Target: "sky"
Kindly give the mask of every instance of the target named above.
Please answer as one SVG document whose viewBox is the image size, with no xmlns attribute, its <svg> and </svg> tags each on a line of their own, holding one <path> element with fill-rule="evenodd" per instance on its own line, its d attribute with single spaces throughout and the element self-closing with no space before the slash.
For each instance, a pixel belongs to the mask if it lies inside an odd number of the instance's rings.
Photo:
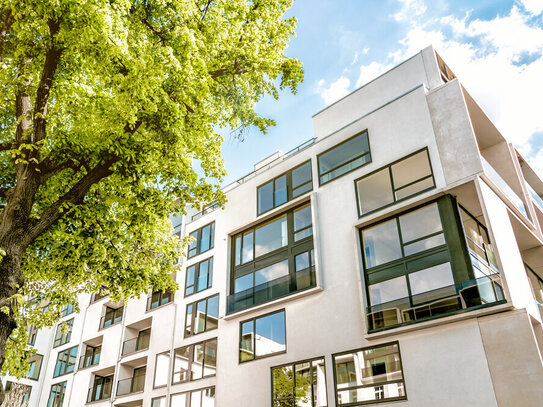
<svg viewBox="0 0 543 407">
<path fill-rule="evenodd" d="M 296 34 L 291 40 L 286 54 L 302 61 L 306 77 L 295 96 L 286 91 L 280 94 L 279 100 L 267 97 L 257 103 L 256 110 L 263 116 L 274 119 L 277 123 L 264 135 L 256 129 L 248 129 L 243 140 L 233 138 L 228 131 L 224 131 L 223 155 L 228 173 L 223 184 L 227 185 L 252 171 L 254 164 L 277 151 L 286 152 L 313 137 L 312 116 L 323 108 L 428 46 L 432 45 L 505 137 L 513 144 L 543 179 L 543 0 L 431 0 L 296 0 L 287 15 L 298 18 Z"/>
</svg>

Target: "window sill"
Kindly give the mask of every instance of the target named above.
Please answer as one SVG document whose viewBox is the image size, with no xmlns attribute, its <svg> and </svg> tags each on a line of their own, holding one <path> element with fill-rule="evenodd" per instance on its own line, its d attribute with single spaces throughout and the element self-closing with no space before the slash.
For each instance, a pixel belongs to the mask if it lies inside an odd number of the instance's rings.
<svg viewBox="0 0 543 407">
<path fill-rule="evenodd" d="M 315 286 L 315 287 L 291 294 L 287 296 L 279 298 L 275 300 L 261 304 L 242 310 L 226 315 L 222 318 L 225 320 L 229 320 L 233 319 L 268 308 L 281 304 L 297 300 L 299 298 L 323 291 L 323 289 L 320 285 Z"/>
<path fill-rule="evenodd" d="M 510 311 L 514 309 L 513 305 L 509 302 L 501 304 L 452 315 L 449 316 L 439 317 L 417 323 L 391 328 L 376 332 L 364 334 L 364 338 L 368 340 L 379 339 L 419 330 L 447 324 L 454 322 L 477 318 L 479 317 L 506 311 Z"/>
</svg>

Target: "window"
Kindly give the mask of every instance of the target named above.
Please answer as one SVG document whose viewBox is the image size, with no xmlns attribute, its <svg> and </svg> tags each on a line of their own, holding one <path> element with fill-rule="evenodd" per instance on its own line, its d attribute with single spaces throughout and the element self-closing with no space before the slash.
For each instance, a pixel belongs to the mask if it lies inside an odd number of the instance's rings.
<svg viewBox="0 0 543 407">
<path fill-rule="evenodd" d="M 173 300 L 174 293 L 168 289 L 164 291 L 160 290 L 153 291 L 151 295 L 148 299 L 147 310 L 150 310 L 169 303 Z"/>
<path fill-rule="evenodd" d="M 451 197 L 444 197 L 437 201 L 374 225 L 363 228 L 361 231 L 368 304 L 368 327 L 370 331 L 446 314 L 475 306 L 490 304 L 503 300 L 503 293 L 497 271 L 469 251 L 461 228 L 462 220 L 459 215 L 462 210 Z M 487 256 L 493 257 L 487 245 Z"/>
<path fill-rule="evenodd" d="M 105 314 L 101 319 L 101 328 L 105 328 L 109 326 L 113 325 L 122 321 L 124 306 L 122 306 L 118 308 L 114 308 L 107 306 L 105 308 Z"/>
<path fill-rule="evenodd" d="M 305 204 L 236 235 L 232 239 L 233 251 L 231 284 L 228 302 L 228 313 L 234 312 L 267 302 L 316 285 L 313 251 L 313 234 L 311 208 L 310 204 Z M 307 267 L 301 268 L 305 258 Z"/>
<path fill-rule="evenodd" d="M 525 264 L 526 271 L 528 272 L 528 275 L 530 279 L 535 299 L 538 303 L 543 305 L 543 279 L 540 278 L 529 266 Z"/>
<path fill-rule="evenodd" d="M 170 407 L 215 407 L 215 387 L 209 387 L 211 388 L 200 389 L 189 392 L 175 394 L 171 396 Z"/>
<path fill-rule="evenodd" d="M 151 406 L 152 407 L 166 407 L 166 396 L 152 399 Z"/>
<path fill-rule="evenodd" d="M 195 239 L 190 243 L 188 250 L 188 258 L 191 258 L 199 254 L 206 252 L 214 247 L 214 222 L 191 233 L 189 235 Z"/>
<path fill-rule="evenodd" d="M 262 185 L 257 188 L 257 211 L 259 215 L 283 204 L 303 194 L 312 190 L 311 161 L 307 161 L 284 174 Z"/>
<path fill-rule="evenodd" d="M 240 346 L 239 361 L 243 362 L 269 356 L 280 353 L 286 352 L 286 339 L 285 310 L 277 312 L 242 322 L 240 323 Z"/>
<path fill-rule="evenodd" d="M 69 303 L 65 305 L 64 306 L 61 312 L 61 317 L 63 317 L 75 312 L 75 306 L 72 304 Z"/>
<path fill-rule="evenodd" d="M 66 381 L 52 385 L 50 393 L 48 400 L 47 407 L 62 407 L 67 383 Z"/>
<path fill-rule="evenodd" d="M 170 352 L 168 351 L 156 355 L 154 385 L 155 389 L 157 387 L 166 386 L 168 381 L 169 370 L 170 358 Z"/>
<path fill-rule="evenodd" d="M 277 407 L 287 406 L 292 407 L 322 407 L 328 405 L 325 378 L 325 369 L 324 358 L 319 358 L 311 360 L 299 362 L 292 364 L 272 368 L 272 406 Z"/>
<path fill-rule="evenodd" d="M 345 174 L 371 162 L 371 156 L 367 131 L 364 131 L 351 138 L 318 155 L 317 157 L 319 174 L 319 178 L 320 186 Z"/>
<path fill-rule="evenodd" d="M 334 379 L 336 392 L 336 405 L 341 406 L 356 406 L 381 401 L 389 401 L 406 399 L 406 395 L 399 346 L 397 342 L 373 347 L 332 355 L 335 369 Z"/>
<path fill-rule="evenodd" d="M 123 341 L 122 354 L 123 356 L 132 353 L 142 350 L 148 349 L 150 340 L 151 328 L 150 328 L 139 331 L 137 336 L 133 338 Z"/>
<path fill-rule="evenodd" d="M 29 398 L 31 393 L 32 387 L 27 385 L 9 381 L 7 381 L 4 388 L 5 392 L 6 401 L 4 402 L 6 406 L 28 406 Z M 9 402 L 5 402 L 9 399 Z"/>
<path fill-rule="evenodd" d="M 26 376 L 28 379 L 37 380 L 39 379 L 39 374 L 40 374 L 43 357 L 42 355 L 36 354 L 29 359 L 29 364 L 30 366 Z"/>
<path fill-rule="evenodd" d="M 131 377 L 124 379 L 119 380 L 117 386 L 117 390 L 116 392 L 117 396 L 121 396 L 132 393 L 141 392 L 144 390 L 146 370 L 146 366 L 135 367 Z"/>
<path fill-rule="evenodd" d="M 78 349 L 78 345 L 69 349 L 59 352 L 57 358 L 56 365 L 55 365 L 53 377 L 57 377 L 63 375 L 73 372 L 75 368 Z"/>
<path fill-rule="evenodd" d="M 200 292 L 212 286 L 213 266 L 213 257 L 187 267 L 186 271 L 185 290 L 185 296 L 188 296 L 198 292 Z"/>
<path fill-rule="evenodd" d="M 219 295 L 213 296 L 194 303 L 188 304 L 187 307 L 185 322 L 185 337 L 186 337 L 215 329 L 218 327 Z"/>
<path fill-rule="evenodd" d="M 359 216 L 363 216 L 428 190 L 435 188 L 435 182 L 430 162 L 428 150 L 424 149 L 408 156 L 385 167 L 371 173 L 355 181 L 358 201 Z"/>
<path fill-rule="evenodd" d="M 87 400 L 87 402 L 91 402 L 110 398 L 112 393 L 113 375 L 107 376 L 103 376 L 95 375 L 92 386 L 89 390 Z"/>
<path fill-rule="evenodd" d="M 61 346 L 69 342 L 71 338 L 71 334 L 73 326 L 74 319 L 73 318 L 68 321 L 59 323 L 57 327 L 53 347 Z"/>
<path fill-rule="evenodd" d="M 215 338 L 206 341 L 182 347 L 175 350 L 174 355 L 174 368 L 172 378 L 172 384 L 200 379 L 201 378 L 215 376 L 216 370 L 217 348 L 217 339 Z"/>
<path fill-rule="evenodd" d="M 101 345 L 95 346 L 86 345 L 85 352 L 82 357 L 81 355 L 79 369 L 84 368 L 92 366 L 99 364 L 101 353 Z"/>
<path fill-rule="evenodd" d="M 31 324 L 29 327 L 28 332 L 28 337 L 27 344 L 33 346 L 35 345 L 36 337 L 37 337 L 38 329 L 35 324 Z"/>
</svg>

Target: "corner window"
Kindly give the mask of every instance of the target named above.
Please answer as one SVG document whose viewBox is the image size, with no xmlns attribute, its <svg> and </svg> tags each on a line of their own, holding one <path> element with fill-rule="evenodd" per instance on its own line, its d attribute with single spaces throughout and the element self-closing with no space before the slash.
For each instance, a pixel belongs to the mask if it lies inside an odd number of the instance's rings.
<svg viewBox="0 0 543 407">
<path fill-rule="evenodd" d="M 169 351 L 158 354 L 157 353 L 155 365 L 154 388 L 159 387 L 166 386 L 168 381 L 169 370 L 170 360 L 170 352 Z"/>
<path fill-rule="evenodd" d="M 147 310 L 150 310 L 169 303 L 173 300 L 174 293 L 168 289 L 164 291 L 158 290 L 153 291 L 151 295 L 148 299 Z"/>
<path fill-rule="evenodd" d="M 77 346 L 67 349 L 58 353 L 57 360 L 55 365 L 53 377 L 57 377 L 63 375 L 74 372 L 75 367 L 77 358 L 78 346 Z"/>
<path fill-rule="evenodd" d="M 193 239 L 188 248 L 188 253 L 187 257 L 191 258 L 199 254 L 206 252 L 214 247 L 214 222 L 189 234 Z"/>
<path fill-rule="evenodd" d="M 355 181 L 358 201 L 359 216 L 363 216 L 383 208 L 431 189 L 435 188 L 435 183 L 429 157 L 428 149 L 424 149 L 408 156 L 385 167 L 371 173 Z"/>
<path fill-rule="evenodd" d="M 69 342 L 71 338 L 71 334 L 73 326 L 74 319 L 73 318 L 68 321 L 59 323 L 57 326 L 55 336 L 53 347 L 61 346 Z"/>
<path fill-rule="evenodd" d="M 311 161 L 307 161 L 284 174 L 262 185 L 257 188 L 257 211 L 258 215 L 262 214 L 312 190 L 312 182 Z"/>
<path fill-rule="evenodd" d="M 379 401 L 389 401 L 406 399 L 405 387 L 398 343 L 393 343 L 336 354 L 332 356 L 335 369 L 334 379 L 336 394 L 336 405 L 341 406 L 357 406 Z"/>
<path fill-rule="evenodd" d="M 316 358 L 318 359 L 309 360 L 272 368 L 272 406 L 307 407 L 320 407 L 328 405 L 325 377 L 325 367 L 324 358 Z"/>
<path fill-rule="evenodd" d="M 213 270 L 213 257 L 187 267 L 186 271 L 185 288 L 185 296 L 188 296 L 206 289 L 211 288 L 212 284 Z"/>
<path fill-rule="evenodd" d="M 93 401 L 104 400 L 110 398 L 112 393 L 113 375 L 107 376 L 103 376 L 95 375 L 92 386 L 89 390 L 87 400 L 88 403 Z"/>
<path fill-rule="evenodd" d="M 364 131 L 351 138 L 322 153 L 317 156 L 318 164 L 320 186 L 358 168 L 371 162 L 371 156 L 367 131 Z"/>
<path fill-rule="evenodd" d="M 239 361 L 243 362 L 270 356 L 286 351 L 286 337 L 285 310 L 277 312 L 242 322 L 240 323 L 240 346 Z"/>
<path fill-rule="evenodd" d="M 114 308 L 107 306 L 105 308 L 105 315 L 101 318 L 101 322 L 100 327 L 103 328 L 116 324 L 122 321 L 124 306 L 118 308 Z"/>
<path fill-rule="evenodd" d="M 96 346 L 86 345 L 85 351 L 84 355 L 80 357 L 79 369 L 85 368 L 99 364 L 101 353 L 101 345 Z"/>
<path fill-rule="evenodd" d="M 66 381 L 52 385 L 50 393 L 47 404 L 47 407 L 62 407 L 66 389 L 67 382 Z"/>
<path fill-rule="evenodd" d="M 170 407 L 215 407 L 215 388 L 210 386 L 210 388 L 200 389 L 189 392 L 182 393 L 178 393 L 171 396 Z"/>
<path fill-rule="evenodd" d="M 315 273 L 312 253 L 313 247 L 313 235 L 311 207 L 308 203 L 296 208 L 234 236 L 232 240 L 233 251 L 231 283 L 228 301 L 228 312 L 231 313 L 273 300 L 316 285 Z"/>
<path fill-rule="evenodd" d="M 176 349 L 174 353 L 174 368 L 172 378 L 172 384 L 200 379 L 206 377 L 215 376 L 216 370 L 217 348 L 217 338 L 209 340 Z"/>
<path fill-rule="evenodd" d="M 26 378 L 34 380 L 38 380 L 41 369 L 42 362 L 43 360 L 43 356 L 38 354 L 36 354 L 29 359 L 29 369 L 26 375 L 25 376 Z"/>
<path fill-rule="evenodd" d="M 219 297 L 218 295 L 213 296 L 194 303 L 188 304 L 187 307 L 185 322 L 185 332 L 184 336 L 186 337 L 215 329 L 218 327 Z"/>
</svg>

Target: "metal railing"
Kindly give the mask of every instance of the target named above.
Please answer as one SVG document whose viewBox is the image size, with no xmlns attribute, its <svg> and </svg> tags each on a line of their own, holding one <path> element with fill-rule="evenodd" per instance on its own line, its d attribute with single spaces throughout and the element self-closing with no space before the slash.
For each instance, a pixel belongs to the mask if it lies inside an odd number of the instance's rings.
<svg viewBox="0 0 543 407">
<path fill-rule="evenodd" d="M 112 380 L 110 382 L 96 386 L 90 387 L 88 391 L 87 398 L 87 403 L 95 401 L 104 400 L 110 398 L 112 393 Z"/>
<path fill-rule="evenodd" d="M 78 369 L 82 369 L 85 368 L 99 364 L 100 358 L 101 353 L 98 353 L 91 356 L 84 355 L 80 356 L 79 360 Z"/>
<path fill-rule="evenodd" d="M 127 340 L 123 342 L 122 352 L 122 356 L 139 351 L 144 350 L 149 348 L 150 335 L 150 331 L 146 331 L 138 336 L 138 337 Z"/>
<path fill-rule="evenodd" d="M 120 315 L 106 315 L 101 317 L 100 322 L 100 328 L 105 328 L 118 323 L 122 321 L 122 311 Z"/>
<path fill-rule="evenodd" d="M 125 379 L 119 380 L 117 386 L 117 390 L 116 395 L 121 396 L 142 391 L 144 390 L 145 378 L 145 374 L 141 374 Z"/>
</svg>

